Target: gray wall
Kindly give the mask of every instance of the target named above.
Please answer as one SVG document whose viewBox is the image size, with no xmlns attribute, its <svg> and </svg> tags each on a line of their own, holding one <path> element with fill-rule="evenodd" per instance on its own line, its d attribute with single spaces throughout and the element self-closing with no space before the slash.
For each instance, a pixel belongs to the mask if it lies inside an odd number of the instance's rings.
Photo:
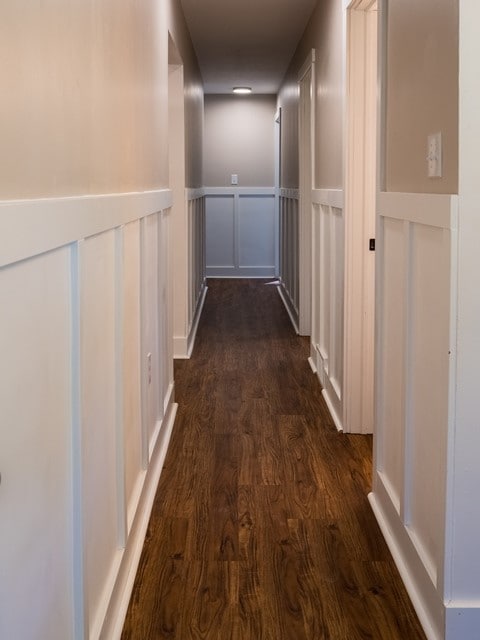
<svg viewBox="0 0 480 640">
<path fill-rule="evenodd" d="M 263 95 L 255 96 L 205 95 L 204 179 L 205 186 L 221 187 L 230 185 L 231 174 L 238 174 L 239 178 L 238 186 L 274 186 L 274 117 L 276 109 L 276 96 Z"/>
</svg>

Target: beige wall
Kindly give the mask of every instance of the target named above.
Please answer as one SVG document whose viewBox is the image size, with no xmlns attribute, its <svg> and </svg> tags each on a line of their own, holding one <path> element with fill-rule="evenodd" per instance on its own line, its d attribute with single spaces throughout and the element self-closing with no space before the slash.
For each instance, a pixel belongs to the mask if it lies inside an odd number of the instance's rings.
<svg viewBox="0 0 480 640">
<path fill-rule="evenodd" d="M 310 21 L 293 59 L 279 94 L 279 105 L 282 109 L 282 186 L 290 188 L 298 187 L 298 155 L 297 146 L 298 90 L 297 85 L 298 73 L 313 47 L 316 51 L 316 103 L 315 107 L 316 125 L 316 158 L 315 187 L 330 189 L 341 188 L 343 177 L 343 50 L 342 3 L 337 0 L 325 0 L 319 4 Z"/>
<path fill-rule="evenodd" d="M 239 180 L 238 186 L 274 186 L 274 120 L 276 108 L 276 96 L 250 96 L 206 95 L 205 100 L 204 180 L 206 186 L 231 186 L 231 174 L 238 174 Z"/>
<path fill-rule="evenodd" d="M 6 0 L 1 4 L 0 75 L 2 82 L 2 99 L 0 103 L 0 199 L 9 199 L 149 190 L 168 186 L 167 139 L 167 82 L 168 28 L 169 22 L 186 67 L 187 103 L 190 143 L 188 178 L 192 185 L 201 184 L 201 79 L 179 10 L 178 0 L 168 2 L 123 0 L 64 0 L 61 12 L 55 3 L 30 3 L 25 0 Z"/>
<path fill-rule="evenodd" d="M 458 189 L 458 0 L 390 0 L 388 4 L 388 28 L 386 122 L 386 187 L 388 191 L 438 193 L 456 193 Z M 443 178 L 427 178 L 427 135 L 440 131 L 443 135 Z"/>
<path fill-rule="evenodd" d="M 197 188 L 203 185 L 202 167 L 204 107 L 203 84 L 196 57 L 182 12 L 179 8 L 179 0 L 170 0 L 168 22 L 171 36 L 180 55 L 184 70 L 185 100 L 185 112 L 186 186 L 193 188 Z"/>
</svg>

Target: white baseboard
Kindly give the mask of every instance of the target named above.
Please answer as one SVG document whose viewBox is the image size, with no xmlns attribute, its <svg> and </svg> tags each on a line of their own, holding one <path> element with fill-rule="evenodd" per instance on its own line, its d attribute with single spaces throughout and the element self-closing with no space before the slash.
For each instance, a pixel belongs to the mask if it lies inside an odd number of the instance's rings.
<svg viewBox="0 0 480 640">
<path fill-rule="evenodd" d="M 174 336 L 173 344 L 174 352 L 174 359 L 190 359 L 195 343 L 196 335 L 208 288 L 204 283 L 197 305 L 188 336 Z"/>
<path fill-rule="evenodd" d="M 275 277 L 276 269 L 275 265 L 269 266 L 239 267 L 216 267 L 207 265 L 206 270 L 206 278 L 213 278 L 244 279 L 259 279 Z"/>
<path fill-rule="evenodd" d="M 399 517 L 394 505 L 390 502 L 387 494 L 384 490 L 381 480 L 377 475 L 374 485 L 374 491 L 370 493 L 368 497 L 373 511 L 416 612 L 428 640 L 444 640 L 445 611 L 441 597 L 432 583 L 427 571 L 422 564 L 406 530 Z"/>
<path fill-rule="evenodd" d="M 203 309 L 208 289 L 208 287 L 204 284 L 202 292 L 198 302 L 187 343 L 188 348 L 187 351 L 187 357 L 190 358 L 194 347 L 199 323 Z"/>
<path fill-rule="evenodd" d="M 188 338 L 185 336 L 173 336 L 173 355 L 174 359 L 189 359 L 188 352 Z"/>
<path fill-rule="evenodd" d="M 336 427 L 338 432 L 343 433 L 343 426 L 341 421 L 335 410 L 334 406 L 330 399 L 326 389 L 322 389 L 322 395 L 327 405 L 329 411 L 331 415 L 333 421 Z"/>
<path fill-rule="evenodd" d="M 299 334 L 298 317 L 298 312 L 296 315 L 293 305 L 290 300 L 288 295 L 284 289 L 283 285 L 281 284 L 277 286 L 277 290 L 283 303 L 291 321 L 295 331 L 297 335 Z"/>
<path fill-rule="evenodd" d="M 127 544 L 123 552 L 123 557 L 118 571 L 109 606 L 100 635 L 100 640 L 119 640 L 121 635 L 142 551 L 146 533 L 158 484 L 171 437 L 178 405 L 175 403 L 171 403 L 166 414 L 154 448 L 149 468 L 145 476 L 145 480 Z"/>
<path fill-rule="evenodd" d="M 312 357 L 308 357 L 308 362 L 313 373 L 316 374 L 317 374 L 317 368 Z"/>
</svg>

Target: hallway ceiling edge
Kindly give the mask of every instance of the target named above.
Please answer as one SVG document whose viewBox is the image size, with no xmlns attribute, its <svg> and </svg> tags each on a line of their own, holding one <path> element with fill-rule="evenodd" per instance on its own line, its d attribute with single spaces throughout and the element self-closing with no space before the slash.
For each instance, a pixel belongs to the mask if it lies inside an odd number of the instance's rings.
<svg viewBox="0 0 480 640">
<path fill-rule="evenodd" d="M 231 93 L 233 86 L 250 86 L 256 94 L 276 94 L 292 56 L 318 0 L 180 0 L 198 59 L 205 86 L 205 93 Z"/>
</svg>

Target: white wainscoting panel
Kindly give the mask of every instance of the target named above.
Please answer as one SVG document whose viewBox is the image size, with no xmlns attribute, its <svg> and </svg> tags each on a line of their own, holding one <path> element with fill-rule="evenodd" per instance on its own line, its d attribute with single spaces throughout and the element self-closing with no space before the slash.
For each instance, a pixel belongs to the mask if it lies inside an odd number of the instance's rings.
<svg viewBox="0 0 480 640">
<path fill-rule="evenodd" d="M 188 201 L 188 208 L 189 264 L 189 277 L 188 282 L 189 290 L 188 321 L 187 355 L 190 356 L 193 349 L 200 316 L 207 291 L 206 282 L 206 222 L 204 189 L 200 190 L 189 190 Z"/>
<path fill-rule="evenodd" d="M 141 254 L 140 241 L 140 220 L 125 225 L 123 239 L 123 284 L 122 288 L 123 298 L 123 335 L 124 339 L 123 362 L 123 426 L 125 459 L 124 463 L 125 483 L 125 491 L 127 510 L 127 535 L 131 529 L 138 500 L 138 492 L 141 487 L 141 478 L 143 470 L 141 418 L 141 385 L 140 362 L 141 358 L 140 329 L 140 258 Z"/>
<path fill-rule="evenodd" d="M 451 386 L 454 376 L 454 351 L 451 310 L 455 305 L 455 263 L 457 235 L 457 196 L 444 195 L 381 193 L 378 200 L 377 251 L 376 427 L 374 483 L 371 501 L 384 533 L 400 568 L 423 625 L 432 638 L 442 638 L 445 620 L 444 586 L 449 577 L 445 576 L 447 497 L 447 471 Z"/>
<path fill-rule="evenodd" d="M 271 188 L 206 188 L 206 275 L 212 277 L 272 277 L 276 274 L 275 255 L 275 190 Z"/>
<path fill-rule="evenodd" d="M 178 216 L 174 220 L 171 246 L 175 248 L 171 253 L 171 266 L 174 284 L 173 300 L 174 310 L 174 357 L 184 359 L 190 357 L 194 345 L 196 333 L 206 291 L 205 264 L 205 198 L 204 189 L 185 189 L 185 200 L 182 205 L 174 207 L 174 215 Z"/>
<path fill-rule="evenodd" d="M 234 273 L 237 261 L 236 231 L 235 198 L 231 195 L 215 195 L 206 197 L 206 257 L 207 261 L 206 268 L 207 276 L 220 271 L 223 275 L 228 272 Z"/>
<path fill-rule="evenodd" d="M 280 286 L 278 290 L 297 333 L 299 328 L 299 252 L 299 189 L 280 189 L 279 206 L 279 234 L 280 238 L 279 273 Z"/>
<path fill-rule="evenodd" d="M 343 192 L 338 190 L 312 190 L 313 238 L 312 322 L 311 341 L 311 360 L 323 388 L 323 394 L 337 429 L 343 430 L 343 387 L 344 333 L 344 230 Z"/>
<path fill-rule="evenodd" d="M 0 588 L 0 638 L 48 638 L 54 640 L 114 639 L 119 637 L 144 539 L 148 519 L 175 416 L 173 395 L 172 310 L 168 260 L 170 191 L 152 193 L 0 203 L 0 229 L 7 230 L 12 243 L 0 241 L 0 344 L 2 356 L 0 367 L 0 399 L 3 423 L 0 432 L 0 523 L 0 565 L 3 578 Z"/>
<path fill-rule="evenodd" d="M 68 427 L 71 420 L 70 391 L 70 253 L 66 247 L 0 270 L 0 398 L 1 416 L 0 439 L 0 638 L 51 638 L 55 640 L 72 637 L 74 605 L 71 524 L 72 477 L 70 463 L 72 434 Z M 28 616 L 24 609 L 28 602 Z"/>
<path fill-rule="evenodd" d="M 383 222 L 383 248 L 377 242 L 377 257 L 382 250 L 390 258 L 383 264 L 384 326 L 384 343 L 390 346 L 383 350 L 381 356 L 381 367 L 384 372 L 376 392 L 382 395 L 382 403 L 378 408 L 377 423 L 385 426 L 378 435 L 377 461 L 393 503 L 400 515 L 400 497 L 403 491 L 404 473 L 404 458 L 403 427 L 405 420 L 405 405 L 399 389 L 404 388 L 405 355 L 404 351 L 405 315 L 398 301 L 404 300 L 407 284 L 404 233 L 404 221 L 388 218 Z"/>
<path fill-rule="evenodd" d="M 147 466 L 151 456 L 157 423 L 162 419 L 163 409 L 162 403 L 157 392 L 161 387 L 162 382 L 157 359 L 160 328 L 158 322 L 156 311 L 159 304 L 159 290 L 160 282 L 158 244 L 158 216 L 154 214 L 142 219 L 141 228 L 141 248 L 142 258 L 141 279 L 142 289 L 141 302 L 143 321 L 141 327 L 141 370 L 143 378 L 144 402 L 143 422 L 144 436 L 143 453 L 144 465 Z"/>
<path fill-rule="evenodd" d="M 95 637 L 99 633 L 105 612 L 102 608 L 105 600 L 104 593 L 119 544 L 117 518 L 116 440 L 115 381 L 115 234 L 113 230 L 82 240 L 79 249 L 80 279 L 80 308 L 84 310 L 81 316 L 80 333 L 80 372 L 82 431 L 82 482 L 84 525 L 85 589 L 87 595 L 88 627 L 88 637 Z"/>
<path fill-rule="evenodd" d="M 275 199 L 270 196 L 241 196 L 239 200 L 238 235 L 239 261 L 240 268 L 263 269 L 265 265 L 275 265 L 275 250 L 273 237 L 275 218 Z"/>
</svg>

